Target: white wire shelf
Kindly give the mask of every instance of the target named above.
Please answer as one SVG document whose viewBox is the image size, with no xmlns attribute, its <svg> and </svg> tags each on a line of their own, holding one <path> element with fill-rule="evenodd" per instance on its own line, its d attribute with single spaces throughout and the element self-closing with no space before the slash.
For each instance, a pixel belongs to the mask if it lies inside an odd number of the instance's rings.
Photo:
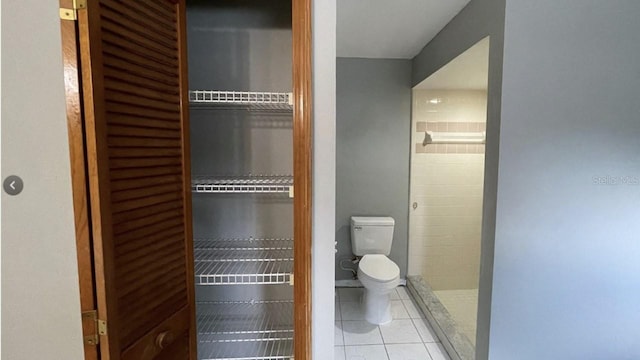
<svg viewBox="0 0 640 360">
<path fill-rule="evenodd" d="M 213 107 L 223 109 L 242 109 L 259 110 L 292 111 L 293 107 L 293 93 L 263 92 L 220 91 L 216 90 L 189 90 L 189 96 L 190 104 L 205 107 Z"/>
<path fill-rule="evenodd" d="M 237 301 L 235 302 L 197 302 L 198 344 L 199 359 L 223 360 L 293 359 L 293 301 Z"/>
<path fill-rule="evenodd" d="M 201 285 L 269 284 L 290 284 L 293 265 L 293 243 L 291 239 L 196 239 L 194 249 L 196 284 Z"/>
<path fill-rule="evenodd" d="M 257 175 L 253 176 L 218 177 L 204 176 L 195 176 L 192 180 L 192 192 L 197 193 L 288 193 L 291 197 L 293 193 L 293 177 L 286 175 Z"/>
<path fill-rule="evenodd" d="M 287 238 L 217 238 L 213 239 L 205 238 L 194 238 L 194 247 L 196 251 L 201 250 L 213 249 L 224 250 L 293 250 L 293 239 Z"/>
</svg>

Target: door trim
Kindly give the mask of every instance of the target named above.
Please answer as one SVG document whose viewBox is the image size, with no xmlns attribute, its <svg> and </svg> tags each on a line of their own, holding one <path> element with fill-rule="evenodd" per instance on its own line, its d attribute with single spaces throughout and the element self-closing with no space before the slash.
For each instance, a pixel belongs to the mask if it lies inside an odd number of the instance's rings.
<svg viewBox="0 0 640 360">
<path fill-rule="evenodd" d="M 80 77 L 78 43 L 78 30 L 76 21 L 61 20 L 61 32 L 64 79 L 66 99 L 66 111 L 69 146 L 76 243 L 78 267 L 80 306 L 82 312 L 90 311 L 96 309 L 96 301 L 94 289 L 94 280 L 91 231 L 87 182 L 85 143 L 80 90 Z M 84 360 L 98 360 L 98 347 L 84 342 Z M 82 324 L 83 336 L 95 333 L 95 324 L 93 318 L 83 319 Z M 60 8 L 73 8 L 72 0 L 59 0 Z"/>
<path fill-rule="evenodd" d="M 311 98 L 312 64 L 312 29 L 311 0 L 292 0 L 293 71 L 293 96 L 294 104 L 293 121 L 294 155 L 294 277 L 294 358 L 298 360 L 311 360 L 311 291 L 311 252 L 312 218 L 312 106 Z"/>
</svg>

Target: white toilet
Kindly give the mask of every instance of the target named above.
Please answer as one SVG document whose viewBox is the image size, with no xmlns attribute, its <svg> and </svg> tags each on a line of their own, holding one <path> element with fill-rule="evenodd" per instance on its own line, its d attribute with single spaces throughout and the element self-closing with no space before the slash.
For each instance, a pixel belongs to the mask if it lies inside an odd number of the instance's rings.
<svg viewBox="0 0 640 360">
<path fill-rule="evenodd" d="M 390 294 L 399 284 L 400 271 L 398 266 L 386 256 L 390 253 L 393 237 L 394 219 L 390 217 L 351 217 L 351 237 L 353 253 L 357 256 L 362 256 L 359 262 L 358 277 L 365 289 L 364 303 L 367 321 L 373 324 L 384 324 L 392 321 L 390 305 Z"/>
</svg>

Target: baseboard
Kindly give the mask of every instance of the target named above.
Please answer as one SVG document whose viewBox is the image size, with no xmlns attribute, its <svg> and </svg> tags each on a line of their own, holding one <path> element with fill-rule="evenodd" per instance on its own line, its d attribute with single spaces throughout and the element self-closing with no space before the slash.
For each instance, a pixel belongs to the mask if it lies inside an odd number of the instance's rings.
<svg viewBox="0 0 640 360">
<path fill-rule="evenodd" d="M 335 280 L 335 287 L 363 287 L 360 281 L 356 279 L 357 280 Z M 400 279 L 399 281 L 399 285 L 402 286 L 406 286 L 406 279 Z"/>
</svg>

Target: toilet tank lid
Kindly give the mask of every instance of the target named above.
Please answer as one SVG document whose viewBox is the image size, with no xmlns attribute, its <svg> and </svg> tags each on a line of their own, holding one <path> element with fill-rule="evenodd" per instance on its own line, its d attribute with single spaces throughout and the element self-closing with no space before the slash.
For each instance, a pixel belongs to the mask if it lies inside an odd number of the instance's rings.
<svg viewBox="0 0 640 360">
<path fill-rule="evenodd" d="M 351 221 L 352 225 L 357 226 L 394 226 L 394 219 L 391 217 L 364 217 L 352 216 Z"/>
</svg>

